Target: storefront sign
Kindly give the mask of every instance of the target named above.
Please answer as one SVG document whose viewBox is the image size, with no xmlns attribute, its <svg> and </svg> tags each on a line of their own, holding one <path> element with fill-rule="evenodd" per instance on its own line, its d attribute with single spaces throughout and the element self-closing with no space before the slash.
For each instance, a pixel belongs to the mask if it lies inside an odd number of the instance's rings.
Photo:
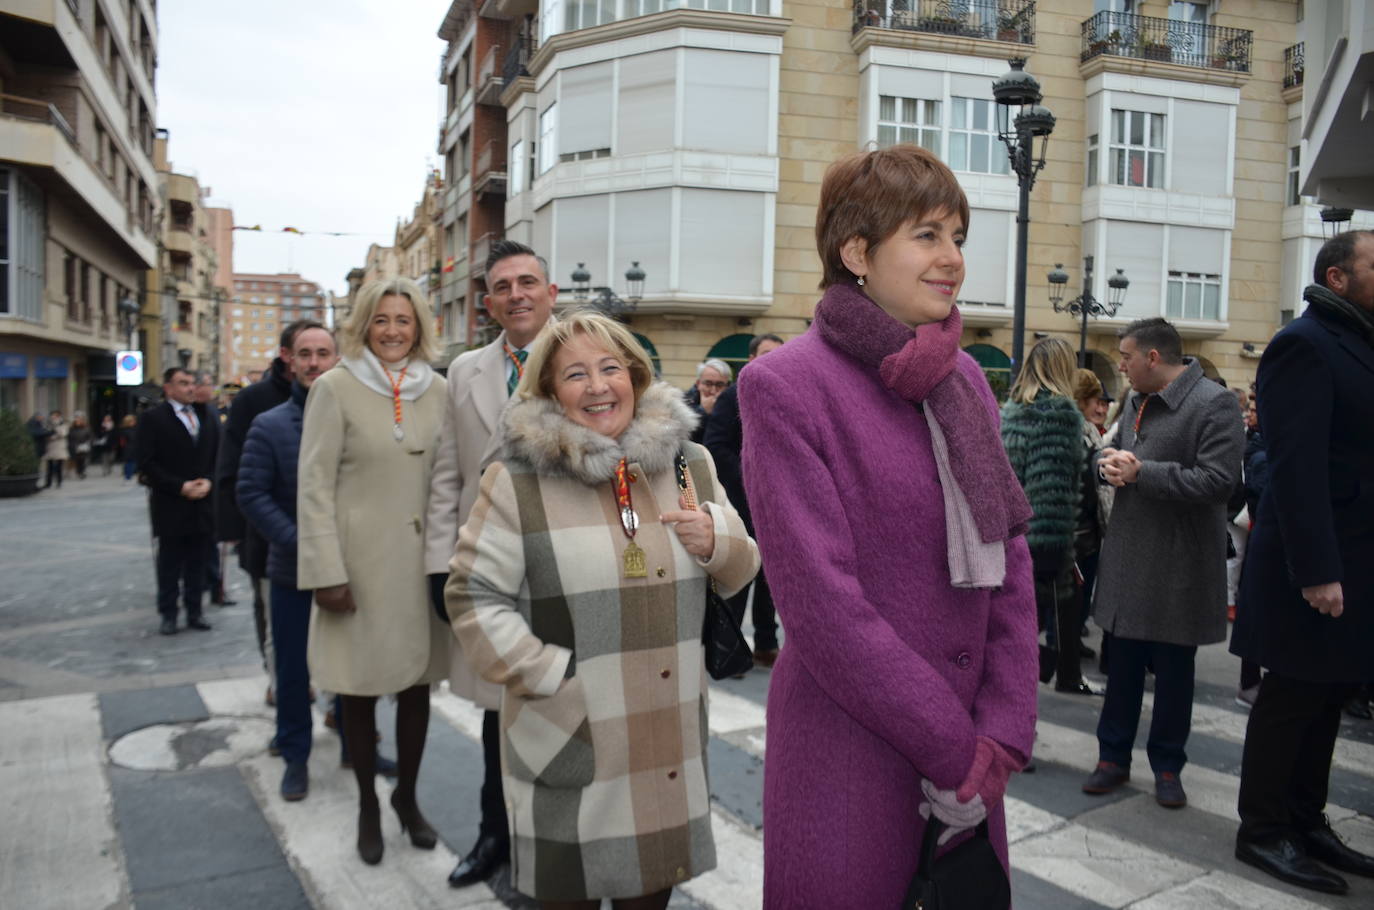
<svg viewBox="0 0 1374 910">
<path fill-rule="evenodd" d="M 61 357 L 40 357 L 34 359 L 35 366 L 34 371 L 35 378 L 66 378 L 68 374 L 68 359 Z"/>
<path fill-rule="evenodd" d="M 28 375 L 28 357 L 22 354 L 6 353 L 0 353 L 0 378 L 7 379 L 26 379 Z"/>
</svg>

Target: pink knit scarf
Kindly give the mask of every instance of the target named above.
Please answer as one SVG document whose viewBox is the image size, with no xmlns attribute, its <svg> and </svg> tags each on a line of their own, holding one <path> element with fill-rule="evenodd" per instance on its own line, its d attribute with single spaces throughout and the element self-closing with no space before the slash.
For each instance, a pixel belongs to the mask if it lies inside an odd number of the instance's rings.
<svg viewBox="0 0 1374 910">
<path fill-rule="evenodd" d="M 997 423 L 981 393 L 957 367 L 963 321 L 956 306 L 944 321 L 920 326 L 914 331 L 891 317 L 850 282 L 829 287 L 816 308 L 814 321 L 823 338 L 832 346 L 876 369 L 884 386 L 905 400 L 921 406 L 937 423 L 949 449 L 947 466 L 968 506 L 981 543 L 1003 542 L 1027 531 L 1031 507 L 1005 455 Z"/>
</svg>

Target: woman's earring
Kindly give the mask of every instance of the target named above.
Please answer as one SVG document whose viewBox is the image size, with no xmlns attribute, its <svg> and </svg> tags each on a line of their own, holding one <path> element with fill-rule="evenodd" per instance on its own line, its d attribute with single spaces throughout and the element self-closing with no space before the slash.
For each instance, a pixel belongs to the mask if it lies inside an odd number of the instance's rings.
<svg viewBox="0 0 1374 910">
<path fill-rule="evenodd" d="M 857 279 L 858 286 L 863 287 L 865 284 L 865 280 L 864 276 L 859 276 Z"/>
</svg>

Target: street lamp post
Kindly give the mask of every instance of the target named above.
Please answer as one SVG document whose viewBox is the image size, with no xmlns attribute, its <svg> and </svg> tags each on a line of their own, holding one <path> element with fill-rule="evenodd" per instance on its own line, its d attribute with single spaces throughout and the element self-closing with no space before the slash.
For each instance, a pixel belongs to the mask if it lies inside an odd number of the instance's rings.
<svg viewBox="0 0 1374 910">
<path fill-rule="evenodd" d="M 1042 97 L 1038 81 L 1023 70 L 1026 60 L 1020 57 L 1009 60 L 1011 69 L 993 84 L 993 94 L 997 107 L 998 135 L 1006 147 L 1012 171 L 1018 179 L 1019 196 L 1012 350 L 1011 379 L 1015 379 L 1023 360 L 1026 309 L 1026 294 L 1029 211 L 1029 195 L 1038 172 L 1044 168 L 1048 139 L 1055 125 L 1054 115 L 1040 104 Z M 1039 155 L 1035 155 L 1034 141 L 1037 137 L 1041 139 Z"/>
<path fill-rule="evenodd" d="M 583 262 L 579 262 L 571 275 L 574 299 L 579 304 L 589 303 L 609 317 L 623 321 L 637 309 L 637 304 L 642 298 L 646 273 L 635 260 L 626 272 L 627 292 L 625 298 L 621 298 L 610 287 L 592 286 L 592 276 Z"/>
<path fill-rule="evenodd" d="M 1331 239 L 1346 230 L 1353 217 L 1354 211 L 1349 208 L 1340 208 L 1328 206 L 1320 210 L 1320 216 L 1322 223 L 1324 239 Z"/>
<path fill-rule="evenodd" d="M 137 346 L 136 330 L 140 308 L 138 303 L 131 294 L 125 294 L 117 303 L 117 309 L 122 319 L 127 337 L 127 350 L 135 350 Z"/>
<path fill-rule="evenodd" d="M 1091 291 L 1094 256 L 1084 256 L 1084 282 L 1082 294 L 1066 303 L 1063 302 L 1063 290 L 1069 278 L 1059 262 L 1047 277 L 1050 287 L 1050 300 L 1055 312 L 1067 312 L 1081 319 L 1078 367 L 1087 367 L 1087 333 L 1089 317 L 1114 317 L 1122 305 L 1129 282 L 1120 268 L 1108 280 L 1108 298 L 1105 302 L 1097 299 Z"/>
</svg>

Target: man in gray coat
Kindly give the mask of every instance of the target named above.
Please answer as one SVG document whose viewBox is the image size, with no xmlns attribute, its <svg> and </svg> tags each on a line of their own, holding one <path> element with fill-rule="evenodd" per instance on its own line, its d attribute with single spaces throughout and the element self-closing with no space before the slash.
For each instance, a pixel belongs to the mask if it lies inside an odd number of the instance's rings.
<svg viewBox="0 0 1374 910">
<path fill-rule="evenodd" d="M 1153 717 L 1147 743 L 1159 804 L 1172 809 L 1187 805 L 1179 775 L 1185 762 L 1194 688 L 1194 661 L 1198 645 L 1223 641 L 1226 635 L 1226 503 L 1240 476 L 1245 437 L 1236 399 L 1220 385 L 1205 379 L 1198 361 L 1182 357 L 1182 341 L 1175 328 L 1161 317 L 1135 321 L 1122 332 L 1120 369 L 1132 387 L 1120 416 L 1117 448 L 1104 448 L 1096 460 L 1099 478 L 1117 488 L 1109 529 L 1103 540 L 1095 596 L 1096 622 L 1112 636 L 1107 689 L 1098 727 L 1099 765 L 1081 789 L 1091 795 L 1112 792 L 1127 781 L 1142 703 L 1146 667 L 1152 667 L 1156 678 Z"/>
</svg>

